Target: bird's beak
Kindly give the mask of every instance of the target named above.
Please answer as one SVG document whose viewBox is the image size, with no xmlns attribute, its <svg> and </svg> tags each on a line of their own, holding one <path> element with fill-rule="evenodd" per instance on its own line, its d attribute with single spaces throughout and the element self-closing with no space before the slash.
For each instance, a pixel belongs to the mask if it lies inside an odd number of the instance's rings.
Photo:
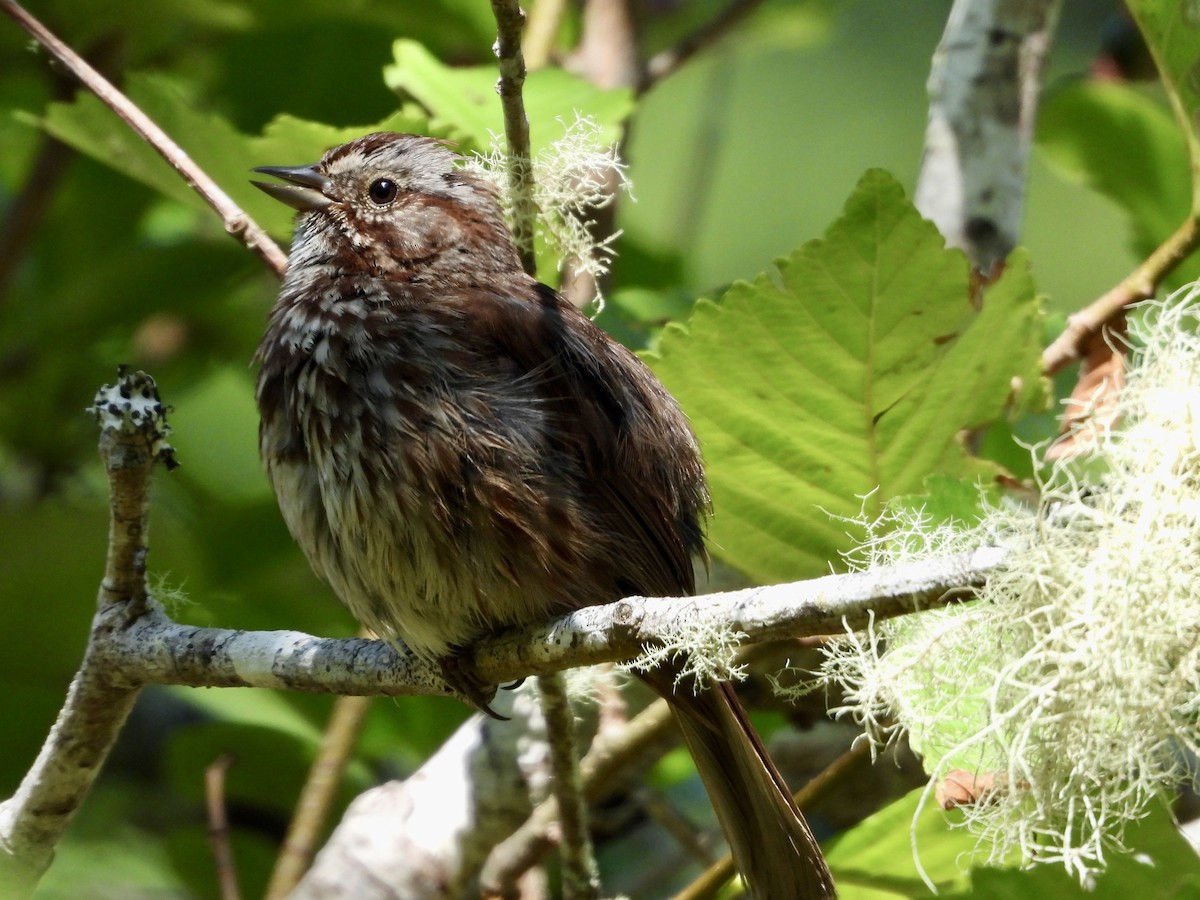
<svg viewBox="0 0 1200 900">
<path fill-rule="evenodd" d="M 275 199 L 297 210 L 306 211 L 324 208 L 332 202 L 332 181 L 318 171 L 315 165 L 308 166 L 284 167 L 267 166 L 254 168 L 252 171 L 275 177 L 288 183 L 284 184 L 255 181 L 250 182 Z"/>
</svg>

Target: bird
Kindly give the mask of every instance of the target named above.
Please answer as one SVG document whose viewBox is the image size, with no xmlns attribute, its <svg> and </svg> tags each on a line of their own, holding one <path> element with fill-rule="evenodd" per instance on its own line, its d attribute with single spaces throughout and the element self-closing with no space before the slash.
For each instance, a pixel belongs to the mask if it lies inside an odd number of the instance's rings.
<svg viewBox="0 0 1200 900">
<path fill-rule="evenodd" d="M 447 142 L 424 136 L 380 131 L 332 148 L 315 165 L 258 167 L 254 171 L 277 180 L 252 183 L 298 212 L 288 266 L 256 355 L 261 457 L 287 526 L 315 571 L 368 630 L 442 666 L 450 685 L 485 711 L 496 686 L 481 685 L 465 661 L 474 643 L 507 628 L 533 624 L 574 609 L 631 596 L 684 596 L 695 592 L 693 559 L 702 556 L 710 501 L 699 445 L 679 404 L 642 361 L 556 292 L 525 272 L 493 183 L 469 170 Z M 832 897 L 834 884 L 813 835 L 728 682 L 677 686 L 681 663 L 665 662 L 639 676 L 669 702 L 751 896 L 759 900 Z"/>
</svg>

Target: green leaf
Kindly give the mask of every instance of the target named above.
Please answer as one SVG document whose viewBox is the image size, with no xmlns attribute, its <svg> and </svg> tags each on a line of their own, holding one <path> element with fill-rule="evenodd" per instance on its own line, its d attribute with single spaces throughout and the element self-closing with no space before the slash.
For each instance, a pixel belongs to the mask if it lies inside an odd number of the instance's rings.
<svg viewBox="0 0 1200 900">
<path fill-rule="evenodd" d="M 1146 256 L 1181 225 L 1189 213 L 1190 175 L 1187 144 L 1169 113 L 1161 104 L 1125 84 L 1089 81 L 1074 83 L 1048 94 L 1039 113 L 1037 146 L 1054 167 L 1066 177 L 1086 183 L 1127 211 L 1131 219 L 1133 247 L 1138 254 Z"/>
<path fill-rule="evenodd" d="M 395 62 L 384 69 L 385 82 L 394 90 L 419 102 L 430 113 L 432 125 L 448 130 L 477 149 L 487 149 L 491 144 L 491 134 L 504 134 L 503 113 L 495 88 L 498 75 L 495 65 L 456 68 L 445 65 L 419 43 L 402 39 L 394 44 Z M 633 97 L 629 90 L 601 90 L 582 79 L 557 68 L 544 68 L 529 73 L 524 84 L 523 98 L 531 128 L 532 151 L 536 152 L 562 135 L 562 128 L 551 124 L 557 119 L 572 123 L 578 114 L 591 116 L 602 128 L 602 140 L 615 141 L 619 138 L 618 126 L 633 110 Z"/>
<path fill-rule="evenodd" d="M 250 185 L 253 166 L 314 163 L 326 149 L 366 133 L 382 130 L 428 132 L 428 121 L 412 106 L 402 109 L 382 121 L 368 125 L 337 127 L 281 115 L 270 122 L 259 137 L 241 134 L 220 114 L 197 110 L 174 81 L 161 75 L 131 74 L 127 80 L 127 92 L 131 99 L 162 127 L 219 186 L 254 219 L 274 234 L 289 234 L 294 213 Z M 162 194 L 197 209 L 208 211 L 209 207 L 156 152 L 91 94 L 82 93 L 71 103 L 51 103 L 38 124 L 55 137 Z"/>
<path fill-rule="evenodd" d="M 924 788 L 917 788 L 829 842 L 826 857 L 842 900 L 865 900 L 869 898 L 928 897 L 930 893 L 917 869 L 913 847 L 914 839 L 922 868 L 941 891 L 963 889 L 967 884 L 967 875 L 960 864 L 961 856 L 974 850 L 975 838 L 962 830 L 951 830 L 945 816 L 934 802 L 926 803 L 914 825 L 914 819 Z"/>
<path fill-rule="evenodd" d="M 183 461 L 187 478 L 195 480 L 214 496 L 222 496 L 231 502 L 250 502 L 271 496 L 270 487 L 259 462 L 256 440 L 258 415 L 253 399 L 254 389 L 249 371 L 227 368 L 216 371 L 190 391 L 175 398 L 176 410 L 172 417 L 173 432 L 189 447 Z"/>
<path fill-rule="evenodd" d="M 1192 212 L 1200 213 L 1200 136 L 1197 131 L 1200 108 L 1200 81 L 1196 78 L 1200 71 L 1200 6 L 1191 0 L 1128 0 L 1127 6 L 1139 26 L 1157 66 L 1177 121 L 1186 141 L 1191 165 L 1192 183 Z"/>
<path fill-rule="evenodd" d="M 693 420 L 708 466 L 714 502 L 711 538 L 717 554 L 758 580 L 783 580 L 821 573 L 848 543 L 841 517 L 855 516 L 865 504 L 869 514 L 895 495 L 921 491 L 925 477 L 935 472 L 952 478 L 991 479 L 995 466 L 971 457 L 962 446 L 959 434 L 1001 417 L 1010 403 L 1015 378 L 1021 386 L 1016 406 L 1024 408 L 1041 400 L 1039 309 L 1024 254 L 1017 252 L 977 313 L 971 302 L 967 260 L 959 251 L 947 251 L 935 227 L 920 217 L 891 175 L 868 171 L 823 239 L 809 242 L 751 283 L 738 282 L 717 303 L 699 302 L 687 327 L 668 327 L 652 365 Z"/>
<path fill-rule="evenodd" d="M 1129 852 L 1108 854 L 1106 870 L 1095 876 L 1093 885 L 1084 887 L 1060 865 L 1048 864 L 1025 869 L 982 867 L 971 870 L 971 891 L 950 896 L 1023 900 L 1123 900 L 1135 896 L 1142 900 L 1166 900 L 1170 898 L 1200 898 L 1200 859 L 1175 826 L 1171 813 L 1163 806 L 1155 806 L 1146 817 L 1128 828 L 1124 839 Z"/>
<path fill-rule="evenodd" d="M 1200 897 L 1200 860 L 1177 830 L 1168 811 L 1159 807 L 1129 829 L 1126 835 L 1129 853 L 1111 853 L 1106 871 L 1096 876 L 1094 888 L 1086 889 L 1059 864 L 1047 864 L 1028 869 L 969 866 L 976 840 L 966 829 L 950 826 L 962 817 L 954 813 L 943 814 L 934 802 L 928 802 L 913 822 L 924 789 L 919 787 L 828 843 L 826 856 L 843 900 L 880 900 L 904 897 L 930 898 L 931 894 L 919 877 L 914 860 L 914 842 L 921 865 L 943 897 L 1000 898 L 1042 900 L 1147 898 Z"/>
<path fill-rule="evenodd" d="M 979 483 L 932 474 L 925 481 L 923 493 L 892 498 L 889 502 L 889 507 L 923 511 L 933 524 L 956 523 L 972 524 L 980 518 L 985 509 L 985 502 L 998 502 L 1001 492 L 995 484 L 982 492 Z"/>
</svg>

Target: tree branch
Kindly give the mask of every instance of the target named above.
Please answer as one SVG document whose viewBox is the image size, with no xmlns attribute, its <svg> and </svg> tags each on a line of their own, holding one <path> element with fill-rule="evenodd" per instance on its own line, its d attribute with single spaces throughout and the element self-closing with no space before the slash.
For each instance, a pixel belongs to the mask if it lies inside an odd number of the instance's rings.
<svg viewBox="0 0 1200 900">
<path fill-rule="evenodd" d="M 533 240 L 534 224 L 537 212 L 533 197 L 533 178 L 528 118 L 525 111 L 522 92 L 526 70 L 521 48 L 521 38 L 525 17 L 517 0 L 491 0 L 498 36 L 494 49 L 499 62 L 500 76 L 497 86 L 503 109 L 507 148 L 507 163 L 514 220 L 510 224 L 525 272 L 536 276 L 536 263 Z"/>
<path fill-rule="evenodd" d="M 188 626 L 173 622 L 147 593 L 145 583 L 149 477 L 155 463 L 174 464 L 163 406 L 150 376 L 122 372 L 117 384 L 99 391 L 93 410 L 101 425 L 101 453 L 111 486 L 111 521 L 108 560 L 85 657 L 59 717 L 35 763 L 14 796 L 0 806 L 0 879 L 12 895 L 29 893 L 48 864 L 59 839 L 93 783 L 142 685 L 155 683 L 212 687 L 251 686 L 362 696 L 449 692 L 439 668 L 385 642 L 362 639 L 320 639 L 296 632 L 248 632 Z M 745 642 L 828 633 L 933 606 L 946 605 L 978 585 L 1004 560 L 1004 550 L 988 546 L 971 552 L 892 567 L 789 584 L 681 598 L 632 598 L 579 610 L 543 624 L 482 641 L 474 651 L 475 670 L 486 682 L 503 683 L 578 666 L 635 658 L 645 645 L 672 647 L 678 634 L 699 622 L 716 622 Z"/>
<path fill-rule="evenodd" d="M 1192 215 L 1177 230 L 1117 285 L 1085 308 L 1071 315 L 1066 328 L 1042 353 L 1043 374 L 1052 375 L 1080 358 L 1089 340 L 1131 305 L 1154 296 L 1158 287 L 1169 274 L 1200 245 L 1200 220 Z"/>
<path fill-rule="evenodd" d="M 986 546 L 976 551 L 864 572 L 826 576 L 807 581 L 680 598 L 627 598 L 613 603 L 580 609 L 542 624 L 478 642 L 473 661 L 481 679 L 496 684 L 579 666 L 633 659 L 647 646 L 673 642 L 678 623 L 701 620 L 721 621 L 745 643 L 832 633 L 923 609 L 951 604 L 978 585 L 1004 560 L 1004 550 Z M 203 687 L 255 687 L 365 696 L 451 693 L 438 667 L 379 640 L 319 638 L 293 631 L 247 632 L 177 624 L 153 603 L 146 614 L 125 628 L 107 635 L 96 651 L 97 660 L 110 668 L 114 677 L 131 684 L 157 683 Z"/>
<path fill-rule="evenodd" d="M 1048 51 L 1062 0 L 956 0 L 937 50 L 929 81 L 930 107 L 925 150 L 914 198 L 917 208 L 937 225 L 949 245 L 965 250 L 976 270 L 986 276 L 1016 245 L 1023 210 L 1027 167 L 1044 61 Z"/>
<path fill-rule="evenodd" d="M 162 129 L 128 98 L 38 20 L 13 0 L 0 0 L 0 10 L 8 14 L 133 130 L 162 156 L 220 217 L 227 232 L 239 240 L 281 277 L 286 269 L 287 257 L 274 242 Z"/>
</svg>

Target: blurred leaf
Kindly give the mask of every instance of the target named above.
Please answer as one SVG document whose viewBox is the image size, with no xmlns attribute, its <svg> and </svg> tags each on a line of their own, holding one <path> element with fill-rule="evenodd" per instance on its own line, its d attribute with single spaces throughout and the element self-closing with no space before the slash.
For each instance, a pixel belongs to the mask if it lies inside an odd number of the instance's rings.
<svg viewBox="0 0 1200 900">
<path fill-rule="evenodd" d="M 290 233 L 293 213 L 249 184 L 254 166 L 314 163 L 326 149 L 371 131 L 386 130 L 426 132 L 428 122 L 414 109 L 402 109 L 382 121 L 370 125 L 338 127 L 280 115 L 268 124 L 261 136 L 242 135 L 220 114 L 198 110 L 188 99 L 175 79 L 159 74 L 133 74 L 128 77 L 125 93 L 166 131 L 253 219 L 275 234 Z M 72 103 L 51 103 L 38 123 L 51 135 L 176 201 L 209 212 L 208 206 L 150 146 L 146 144 L 92 94 L 80 93 Z"/>
<path fill-rule="evenodd" d="M 394 44 L 395 62 L 385 68 L 384 77 L 389 87 L 405 96 L 410 96 L 428 110 L 433 125 L 447 129 L 457 137 L 470 142 L 472 149 L 486 150 L 491 146 L 491 134 L 504 135 L 503 113 L 495 88 L 498 73 L 494 65 L 466 68 L 456 68 L 445 65 L 419 43 L 401 39 Z M 557 118 L 569 125 L 579 114 L 591 116 L 602 127 L 602 140 L 615 141 L 620 137 L 618 127 L 633 111 L 633 98 L 629 90 L 600 90 L 583 79 L 556 68 L 544 68 L 529 73 L 524 84 L 524 101 L 531 128 L 531 145 L 534 153 L 562 135 L 562 127 L 554 124 Z"/>
<path fill-rule="evenodd" d="M 254 400 L 254 384 L 249 368 L 237 369 L 226 367 L 212 373 L 190 391 L 182 392 L 171 401 L 175 408 L 171 421 L 176 434 L 187 437 L 189 453 L 180 460 L 185 467 L 180 473 L 198 482 L 204 489 L 233 503 L 255 502 L 272 496 L 270 485 L 260 465 L 257 444 L 258 413 Z"/>
<path fill-rule="evenodd" d="M 72 103 L 51 103 L 39 124 L 56 138 L 166 195 L 187 204 L 201 204 L 200 199 L 148 144 L 135 134 L 92 94 L 81 92 Z M 240 136 L 221 116 L 211 113 L 199 113 L 190 105 L 175 80 L 159 75 L 131 75 L 125 89 L 132 100 L 140 107 L 199 162 L 205 145 L 222 148 L 227 152 L 241 144 Z"/>
<path fill-rule="evenodd" d="M 1047 94 L 1039 114 L 1037 137 L 1039 150 L 1064 176 L 1087 183 L 1122 207 L 1130 215 L 1132 245 L 1139 255 L 1146 256 L 1179 227 L 1189 213 L 1190 182 L 1187 144 L 1167 110 L 1159 103 L 1128 85 L 1114 82 L 1079 81 Z"/>
<path fill-rule="evenodd" d="M 1059 864 L 1048 864 L 1026 869 L 983 867 L 967 868 L 975 848 L 975 837 L 962 827 L 950 827 L 951 821 L 961 821 L 960 814 L 944 813 L 929 801 L 914 823 L 913 818 L 924 789 L 918 788 L 830 842 L 825 853 L 843 900 L 880 900 L 904 897 L 928 898 L 931 894 L 918 875 L 914 859 L 914 842 L 922 866 L 943 897 L 1027 900 L 1065 900 L 1069 899 L 1120 900 L 1133 896 L 1154 900 L 1179 897 L 1200 897 L 1200 860 L 1175 827 L 1168 811 L 1154 808 L 1146 818 L 1130 827 L 1127 837 L 1131 852 L 1110 854 L 1107 870 L 1096 877 L 1094 888 L 1085 888 Z"/>
<path fill-rule="evenodd" d="M 967 260 L 957 251 L 947 251 L 933 225 L 921 219 L 890 175 L 869 171 L 823 239 L 807 243 L 752 283 L 737 282 L 718 303 L 699 302 L 687 327 L 668 327 L 652 365 L 692 418 L 708 464 L 714 501 L 711 537 L 716 554 L 758 580 L 777 581 L 820 574 L 848 543 L 842 518 L 856 515 L 864 505 L 869 514 L 897 494 L 918 492 L 929 474 L 988 480 L 997 472 L 993 464 L 969 457 L 960 443 L 960 432 L 1000 418 L 1009 406 L 1014 377 L 1023 385 L 1016 406 L 1025 409 L 1041 400 L 1039 308 L 1023 253 L 1014 254 L 1002 278 L 990 288 L 980 313 L 970 304 Z"/>
<path fill-rule="evenodd" d="M 297 746 L 314 746 L 321 736 L 321 729 L 307 718 L 299 714 L 286 695 L 272 690 L 255 688 L 233 688 L 216 691 L 174 688 L 185 701 L 218 719 L 220 724 L 239 727 L 260 727 L 297 742 Z M 216 731 L 222 740 L 228 732 Z"/>
<path fill-rule="evenodd" d="M 1024 870 L 981 867 L 971 870 L 971 889 L 948 897 L 986 898 L 993 900 L 1125 900 L 1133 896 L 1143 900 L 1167 900 L 1171 898 L 1200 898 L 1200 858 L 1178 831 L 1169 811 L 1160 806 L 1151 810 L 1145 818 L 1130 827 L 1126 836 L 1129 853 L 1111 853 L 1106 857 L 1107 869 L 1095 877 L 1093 886 L 1084 887 L 1060 865 L 1048 864 Z"/>
<path fill-rule="evenodd" d="M 960 858 L 974 849 L 975 838 L 963 830 L 951 830 L 944 814 L 932 803 L 926 803 L 914 825 L 914 817 L 924 788 L 917 788 L 828 843 L 825 853 L 842 900 L 882 900 L 888 898 L 931 896 L 917 869 L 913 847 L 914 838 L 922 867 L 941 892 L 964 888 L 968 879 L 960 864 Z"/>
<path fill-rule="evenodd" d="M 1161 82 L 1166 89 L 1178 126 L 1185 138 L 1191 165 L 1191 212 L 1200 214 L 1200 136 L 1197 132 L 1200 109 L 1200 32 L 1200 7 L 1192 0 L 1128 0 L 1127 6 L 1141 30 L 1159 71 Z"/>
</svg>

